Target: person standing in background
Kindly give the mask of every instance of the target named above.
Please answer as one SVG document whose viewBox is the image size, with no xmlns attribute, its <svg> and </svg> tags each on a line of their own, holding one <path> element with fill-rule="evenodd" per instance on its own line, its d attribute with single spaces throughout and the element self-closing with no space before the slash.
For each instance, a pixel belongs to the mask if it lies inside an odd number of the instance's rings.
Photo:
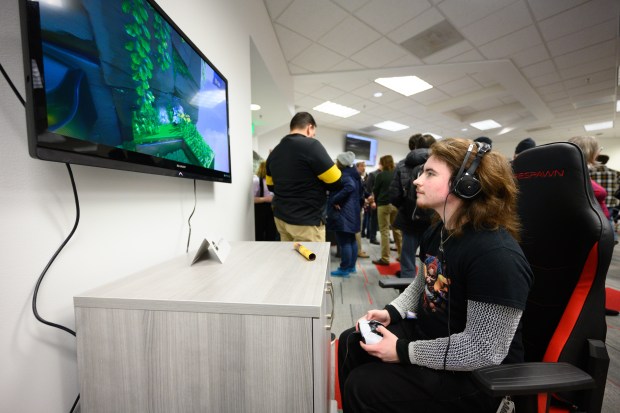
<svg viewBox="0 0 620 413">
<path fill-rule="evenodd" d="M 362 237 L 362 231 L 364 228 L 364 219 L 367 218 L 367 214 L 365 213 L 364 209 L 367 203 L 366 199 L 367 197 L 365 186 L 365 180 L 367 176 L 365 170 L 366 166 L 364 161 L 360 161 L 355 164 L 357 171 L 360 175 L 363 193 L 363 204 L 360 213 L 360 220 L 361 222 L 360 231 L 355 234 L 357 244 L 358 252 L 357 254 L 358 258 L 369 258 L 368 253 L 363 250 L 361 239 Z"/>
<path fill-rule="evenodd" d="M 376 265 L 388 266 L 390 262 L 390 229 L 396 218 L 398 210 L 390 203 L 389 188 L 394 176 L 394 163 L 392 155 L 386 155 L 380 158 L 381 172 L 377 175 L 373 189 L 374 199 L 376 206 L 378 223 L 381 236 L 381 259 L 371 261 Z M 398 254 L 399 257 L 402 249 L 401 240 L 401 233 L 397 228 L 392 230 Z"/>
<path fill-rule="evenodd" d="M 331 272 L 331 276 L 348 277 L 352 273 L 356 273 L 356 264 L 358 253 L 358 248 L 356 240 L 356 235 L 359 231 L 361 224 L 361 210 L 364 200 L 364 191 L 358 170 L 351 166 L 355 158 L 355 154 L 349 151 L 338 155 L 336 163 L 338 167 L 342 172 L 342 188 L 336 191 L 330 191 L 327 206 L 327 230 L 335 232 L 338 245 L 340 249 L 341 261 L 338 269 Z"/>
<path fill-rule="evenodd" d="M 341 188 L 341 172 L 320 142 L 314 138 L 317 125 L 312 115 L 306 112 L 299 112 L 290 121 L 290 134 L 284 137 L 268 156 L 266 163 L 266 180 L 268 187 L 274 194 L 274 212 L 275 222 L 282 241 L 308 241 L 325 242 L 325 223 L 323 214 L 327 199 L 326 190 L 335 191 Z"/>
<path fill-rule="evenodd" d="M 272 207 L 273 193 L 269 191 L 265 181 L 266 173 L 266 161 L 261 161 L 253 178 L 253 184 L 252 188 L 254 199 L 255 231 L 255 241 L 278 241 L 278 233 L 275 224 Z"/>
<path fill-rule="evenodd" d="M 394 227 L 400 229 L 402 233 L 402 251 L 400 256 L 401 270 L 395 275 L 405 278 L 413 278 L 415 274 L 416 262 L 416 252 L 418 248 L 421 235 L 430 226 L 432 211 L 416 207 L 416 190 L 413 182 L 417 177 L 429 155 L 429 149 L 436 141 L 434 137 L 430 135 L 415 134 L 409 138 L 410 153 L 396 165 L 394 176 L 389 189 L 390 201 L 398 210 L 394 223 Z"/>
<path fill-rule="evenodd" d="M 367 231 L 367 237 L 371 244 L 379 245 L 379 241 L 377 241 L 376 236 L 378 229 L 377 209 L 373 193 L 375 181 L 377 176 L 381 171 L 381 165 L 379 165 L 376 170 L 369 173 L 367 179 L 365 186 L 366 192 L 370 195 L 367 199 L 368 203 L 368 213 L 369 215 Z"/>
<path fill-rule="evenodd" d="M 605 202 L 610 213 L 610 222 L 613 228 L 614 240 L 617 245 L 618 241 L 618 236 L 615 230 L 613 210 L 617 212 L 620 201 L 614 196 L 620 185 L 620 172 L 612 169 L 606 166 L 609 156 L 599 154 L 596 158 L 594 163 L 590 169 L 590 174 L 591 178 L 604 187 L 607 192 L 607 197 L 605 198 Z"/>
</svg>

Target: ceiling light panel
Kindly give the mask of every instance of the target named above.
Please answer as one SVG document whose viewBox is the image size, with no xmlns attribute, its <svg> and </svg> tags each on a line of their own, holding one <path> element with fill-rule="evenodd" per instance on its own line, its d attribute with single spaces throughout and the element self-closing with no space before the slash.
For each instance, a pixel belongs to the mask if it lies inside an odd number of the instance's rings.
<svg viewBox="0 0 620 413">
<path fill-rule="evenodd" d="M 584 125 L 585 130 L 588 131 L 593 131 L 607 129 L 613 128 L 613 121 L 605 121 L 607 122 L 602 122 Z"/>
<path fill-rule="evenodd" d="M 375 124 L 373 126 L 383 129 L 394 132 L 400 131 L 409 128 L 409 126 L 405 125 L 392 121 L 386 121 Z"/>
<path fill-rule="evenodd" d="M 502 126 L 502 125 L 495 121 L 490 119 L 478 122 L 470 123 L 471 126 L 480 130 L 487 130 L 497 128 Z"/>
<path fill-rule="evenodd" d="M 415 76 L 403 76 L 401 77 L 379 78 L 375 79 L 375 82 L 387 88 L 397 92 L 405 96 L 411 96 L 434 87 L 425 81 Z"/>
<path fill-rule="evenodd" d="M 327 101 L 323 103 L 312 108 L 315 109 L 314 110 L 332 115 L 343 118 L 347 118 L 355 115 L 361 113 L 358 110 L 341 105 L 330 101 Z"/>
</svg>

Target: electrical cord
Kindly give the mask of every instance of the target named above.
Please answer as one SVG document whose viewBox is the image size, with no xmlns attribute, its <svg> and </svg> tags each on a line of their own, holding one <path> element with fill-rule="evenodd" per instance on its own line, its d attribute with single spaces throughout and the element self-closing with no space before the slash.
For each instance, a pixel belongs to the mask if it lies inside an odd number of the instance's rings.
<svg viewBox="0 0 620 413">
<path fill-rule="evenodd" d="M 24 107 L 25 105 L 25 101 L 17 89 L 4 69 L 1 63 L 0 64 L 0 70 L 18 99 L 22 104 Z"/>
<path fill-rule="evenodd" d="M 45 320 L 39 314 L 37 308 L 37 303 L 38 291 L 43 279 L 51 265 L 76 231 L 79 222 L 80 214 L 79 202 L 75 182 L 70 164 L 67 163 L 66 165 L 70 177 L 73 190 L 76 207 L 76 219 L 73 228 L 70 233 L 62 243 L 48 262 L 38 279 L 35 286 L 32 302 L 32 308 L 35 318 L 42 323 L 52 327 L 54 327 L 64 331 L 76 337 L 76 332 L 62 325 Z"/>
<path fill-rule="evenodd" d="M 196 181 L 194 178 L 193 182 L 194 190 L 194 206 L 192 211 L 188 219 L 188 223 L 189 229 L 187 244 L 186 249 L 186 253 L 188 253 L 191 236 L 191 230 L 192 232 L 191 223 L 191 219 L 193 216 L 195 212 L 197 203 L 196 188 Z"/>
<path fill-rule="evenodd" d="M 42 281 L 49 268 L 60 252 L 68 242 L 75 232 L 79 222 L 80 211 L 79 206 L 79 201 L 74 178 L 69 162 L 66 165 L 71 180 L 76 206 L 76 220 L 72 230 L 69 235 L 64 241 L 49 261 L 40 275 L 35 287 L 33 294 L 32 307 L 35 318 L 42 323 L 62 330 L 76 337 L 75 331 L 59 324 L 48 321 L 42 318 L 37 311 L 37 301 L 38 291 Z M 25 101 L 0 63 L 0 70 L 16 96 L 23 106 L 25 106 Z M 73 413 L 80 399 L 80 394 L 78 394 L 71 408 L 70 413 Z"/>
</svg>

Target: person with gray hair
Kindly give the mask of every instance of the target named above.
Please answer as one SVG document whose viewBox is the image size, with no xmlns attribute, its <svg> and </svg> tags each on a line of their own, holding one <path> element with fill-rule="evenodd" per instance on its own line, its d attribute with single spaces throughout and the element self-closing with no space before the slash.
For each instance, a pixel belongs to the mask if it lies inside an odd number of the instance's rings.
<svg viewBox="0 0 620 413">
<path fill-rule="evenodd" d="M 336 165 L 342 172 L 341 180 L 343 188 L 330 192 L 327 203 L 327 230 L 335 232 L 338 245 L 340 250 L 341 260 L 339 268 L 331 272 L 331 276 L 347 277 L 356 272 L 356 264 L 358 253 L 358 248 L 355 235 L 361 228 L 361 210 L 364 200 L 364 191 L 360 175 L 356 168 L 351 166 L 355 158 L 355 154 L 349 151 L 337 155 Z"/>
</svg>

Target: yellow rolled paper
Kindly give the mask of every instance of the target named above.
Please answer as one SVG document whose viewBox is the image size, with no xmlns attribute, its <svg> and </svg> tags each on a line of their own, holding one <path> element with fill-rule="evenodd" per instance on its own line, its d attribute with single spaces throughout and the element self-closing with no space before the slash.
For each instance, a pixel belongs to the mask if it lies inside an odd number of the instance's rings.
<svg viewBox="0 0 620 413">
<path fill-rule="evenodd" d="M 311 251 L 304 246 L 299 243 L 294 243 L 294 248 L 303 256 L 304 256 L 307 260 L 312 261 L 316 259 L 316 254 Z"/>
</svg>

